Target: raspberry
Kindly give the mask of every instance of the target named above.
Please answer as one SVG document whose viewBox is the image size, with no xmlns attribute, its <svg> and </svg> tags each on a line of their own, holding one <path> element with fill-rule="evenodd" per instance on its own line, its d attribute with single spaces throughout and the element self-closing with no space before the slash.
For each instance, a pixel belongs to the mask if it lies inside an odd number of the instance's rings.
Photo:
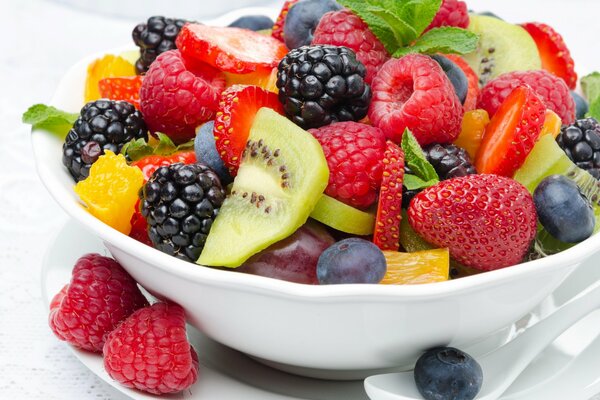
<svg viewBox="0 0 600 400">
<path fill-rule="evenodd" d="M 451 142 L 460 134 L 463 112 L 463 107 L 456 94 L 453 86 L 437 62 L 430 57 L 418 54 L 410 54 L 398 59 L 392 59 L 385 63 L 373 81 L 372 87 L 373 97 L 368 115 L 371 122 L 382 130 L 388 139 L 399 144 L 405 128 L 409 128 L 421 146 L 433 143 L 446 143 Z"/>
<path fill-rule="evenodd" d="M 413 199 L 408 210 L 409 222 L 413 229 L 427 241 L 439 247 L 448 247 L 453 258 L 460 263 L 482 271 L 499 269 L 520 263 L 525 256 L 536 234 L 537 217 L 532 197 L 525 187 L 510 178 L 494 175 L 481 175 L 477 174 L 446 180 L 424 190 Z"/>
<path fill-rule="evenodd" d="M 140 92 L 140 103 L 142 112 L 151 131 L 165 133 L 176 143 L 184 142 L 194 137 L 196 127 L 213 118 L 219 103 L 220 95 L 225 86 L 225 79 L 222 73 L 210 66 L 200 62 L 184 60 L 178 50 L 172 50 L 160 54 L 151 65 L 143 81 Z"/>
<path fill-rule="evenodd" d="M 380 129 L 356 122 L 341 122 L 310 131 L 321 144 L 330 170 L 329 182 L 325 192 L 328 195 L 356 208 L 366 208 L 374 203 L 381 183 L 383 167 L 382 160 L 386 146 L 384 136 Z"/>
<path fill-rule="evenodd" d="M 357 59 L 364 64 L 367 70 L 365 81 L 370 84 L 383 64 L 390 58 L 388 53 L 384 46 L 359 17 L 348 10 L 327 12 L 320 21 L 314 33 L 312 44 L 327 44 L 347 47 L 353 50 L 356 54 Z"/>
<path fill-rule="evenodd" d="M 503 74 L 487 83 L 482 90 L 479 96 L 478 103 L 478 107 L 486 110 L 492 118 L 502 103 L 511 93 L 516 88 L 524 84 L 530 86 L 540 98 L 548 108 L 558 114 L 564 125 L 572 124 L 575 119 L 575 103 L 571 96 L 568 88 L 563 80 L 544 70 L 536 71 L 517 71 Z"/>
<path fill-rule="evenodd" d="M 65 341 L 78 348 L 95 352 L 101 352 L 107 336 L 118 324 L 136 310 L 148 304 L 132 277 L 115 260 L 96 254 L 88 254 L 83 256 L 77 261 L 73 270 L 70 283 L 61 290 L 53 299 L 50 306 L 49 325 L 58 338 Z"/>
<path fill-rule="evenodd" d="M 143 308 L 137 311 L 119 325 L 117 329 L 110 333 L 103 350 L 104 358 L 104 366 L 109 376 L 125 386 L 158 395 L 178 392 L 188 388 L 197 380 L 199 366 L 197 354 L 191 346 L 186 336 L 185 319 L 185 312 L 181 306 L 171 303 L 157 303 L 151 306 Z"/>
<path fill-rule="evenodd" d="M 445 26 L 451 26 L 463 28 L 467 28 L 469 24 L 469 17 L 466 3 L 464 1 L 454 0 L 443 0 L 441 6 L 430 25 L 426 29 L 426 31 L 435 28 Z"/>
</svg>

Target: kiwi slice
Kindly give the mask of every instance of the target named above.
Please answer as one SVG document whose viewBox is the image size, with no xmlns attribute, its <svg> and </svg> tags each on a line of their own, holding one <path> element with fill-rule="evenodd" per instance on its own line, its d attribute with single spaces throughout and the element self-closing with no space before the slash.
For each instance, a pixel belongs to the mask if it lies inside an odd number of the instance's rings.
<svg viewBox="0 0 600 400">
<path fill-rule="evenodd" d="M 402 212 L 402 217 L 400 225 L 400 243 L 406 252 L 410 252 L 423 251 L 432 249 L 436 248 L 435 246 L 426 241 L 418 234 L 414 230 L 410 224 L 408 220 L 408 216 L 407 211 L 403 209 Z"/>
<path fill-rule="evenodd" d="M 239 266 L 250 257 L 274 243 L 289 236 L 305 223 L 320 198 L 328 183 L 329 172 L 326 160 L 319 142 L 310 134 L 276 112 L 268 108 L 262 108 L 256 114 L 237 175 L 234 180 L 230 195 L 226 198 L 212 227 L 201 255 L 197 262 L 203 265 L 233 267 Z"/>
<path fill-rule="evenodd" d="M 497 18 L 488 16 L 471 14 L 468 29 L 481 37 L 476 51 L 464 57 L 479 77 L 480 82 L 483 86 L 490 80 L 504 73 L 514 71 L 537 70 L 541 69 L 541 61 L 536 44 L 527 31 L 518 25 L 511 24 Z"/>
<path fill-rule="evenodd" d="M 311 214 L 310 217 L 330 227 L 342 232 L 363 236 L 372 234 L 374 230 L 375 220 L 375 214 L 359 210 L 343 203 L 327 195 L 323 195 L 319 200 Z"/>
</svg>

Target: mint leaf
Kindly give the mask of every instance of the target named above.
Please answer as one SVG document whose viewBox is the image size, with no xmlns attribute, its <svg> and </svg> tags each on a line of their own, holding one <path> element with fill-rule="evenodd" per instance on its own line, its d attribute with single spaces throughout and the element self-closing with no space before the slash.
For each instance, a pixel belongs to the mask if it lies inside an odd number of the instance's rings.
<svg viewBox="0 0 600 400">
<path fill-rule="evenodd" d="M 69 131 L 78 117 L 78 114 L 70 113 L 60 110 L 52 106 L 48 106 L 43 104 L 37 104 L 32 106 L 23 114 L 22 119 L 23 123 L 32 125 L 32 130 L 45 130 L 53 134 L 62 140 L 64 140 Z"/>
<path fill-rule="evenodd" d="M 582 78 L 581 79 L 581 85 L 583 93 L 590 103 L 593 103 L 596 99 L 600 97 L 600 72 L 594 72 Z"/>
<path fill-rule="evenodd" d="M 433 166 L 428 162 L 422 149 L 410 130 L 407 128 L 404 132 L 402 139 L 401 146 L 405 155 L 405 162 L 413 173 L 405 175 L 403 184 L 410 190 L 425 188 L 436 184 L 439 182 L 439 178 Z"/>
<path fill-rule="evenodd" d="M 193 149 L 194 141 L 192 140 L 177 146 L 173 142 L 168 136 L 162 133 L 156 133 L 157 138 L 151 137 L 147 142 L 143 139 L 139 139 L 133 140 L 125 144 L 121 150 L 121 154 L 125 155 L 130 161 L 136 161 L 147 156 L 153 155 L 166 156 L 182 151 L 188 151 Z"/>
<path fill-rule="evenodd" d="M 395 49 L 399 46 L 406 46 L 415 40 L 419 35 L 414 28 L 389 10 L 377 8 L 378 7 L 369 7 L 369 12 L 383 20 L 391 30 L 395 39 Z"/>
<path fill-rule="evenodd" d="M 399 18 L 409 25 L 416 31 L 417 37 L 422 34 L 425 29 L 430 25 L 441 6 L 442 0 L 406 0 L 402 1 L 394 0 L 385 1 L 386 5 L 393 7 L 394 12 L 398 14 Z"/>
<path fill-rule="evenodd" d="M 594 101 L 590 103 L 589 110 L 586 116 L 589 117 L 595 118 L 596 120 L 600 120 L 600 97 L 597 97 Z"/>
<path fill-rule="evenodd" d="M 472 32 L 462 29 L 454 27 L 442 27 L 440 28 L 435 28 L 427 32 L 419 38 L 416 41 L 412 46 L 399 49 L 394 53 L 394 57 L 400 57 L 410 53 L 434 54 L 438 53 L 449 54 L 468 54 L 475 51 L 479 40 L 479 36 Z"/>
</svg>

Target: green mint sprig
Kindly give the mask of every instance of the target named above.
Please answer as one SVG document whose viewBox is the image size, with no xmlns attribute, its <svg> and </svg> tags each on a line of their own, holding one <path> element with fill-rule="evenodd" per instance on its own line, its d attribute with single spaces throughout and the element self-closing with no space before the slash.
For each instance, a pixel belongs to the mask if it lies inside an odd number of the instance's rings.
<svg viewBox="0 0 600 400">
<path fill-rule="evenodd" d="M 439 183 L 439 177 L 431 163 L 427 160 L 421 147 L 414 136 L 408 128 L 404 131 L 401 143 L 401 146 L 405 156 L 405 163 L 414 174 L 405 174 L 403 184 L 408 190 L 423 189 Z"/>
<path fill-rule="evenodd" d="M 77 119 L 79 115 L 74 113 L 69 113 L 58 109 L 52 106 L 41 104 L 35 104 L 28 109 L 22 116 L 22 121 L 23 123 L 32 125 L 32 129 L 37 130 L 45 130 L 53 134 L 63 141 Z"/>
<path fill-rule="evenodd" d="M 338 3 L 354 12 L 367 24 L 369 28 L 385 47 L 387 51 L 395 57 L 400 57 L 406 54 L 417 52 L 425 54 L 446 53 L 467 54 L 476 50 L 479 39 L 478 35 L 460 28 L 449 27 L 435 28 L 423 34 L 425 30 L 433 20 L 441 5 L 441 0 L 338 0 Z"/>
<path fill-rule="evenodd" d="M 587 114 L 588 117 L 592 117 L 600 121 L 600 72 L 594 72 L 586 76 L 581 79 L 581 84 L 582 90 L 589 103 L 589 110 Z"/>
<path fill-rule="evenodd" d="M 147 156 L 156 155 L 167 156 L 181 151 L 192 150 L 195 142 L 192 140 L 177 146 L 173 142 L 168 136 L 162 133 L 156 133 L 157 139 L 152 138 L 147 141 L 141 138 L 132 140 L 123 146 L 120 153 L 124 155 L 131 161 L 136 161 Z"/>
</svg>

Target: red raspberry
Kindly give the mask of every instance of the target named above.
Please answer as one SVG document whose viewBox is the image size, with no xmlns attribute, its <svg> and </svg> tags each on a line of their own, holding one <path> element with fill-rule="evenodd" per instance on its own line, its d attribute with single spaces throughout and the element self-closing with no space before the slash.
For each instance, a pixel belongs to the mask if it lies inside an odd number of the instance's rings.
<svg viewBox="0 0 600 400">
<path fill-rule="evenodd" d="M 329 182 L 325 192 L 326 194 L 354 207 L 363 208 L 369 207 L 375 202 L 382 178 L 383 165 L 382 160 L 385 151 L 386 145 L 384 136 L 380 129 L 367 125 L 355 122 L 339 122 L 310 131 L 321 144 L 330 170 Z"/>
<path fill-rule="evenodd" d="M 388 139 L 399 144 L 405 128 L 409 128 L 422 147 L 432 143 L 450 143 L 460 134 L 463 112 L 463 107 L 454 90 L 453 86 L 440 66 L 430 57 L 418 54 L 410 54 L 398 59 L 392 59 L 385 63 L 373 81 L 372 86 L 373 96 L 368 116 L 372 124 L 382 130 Z"/>
<path fill-rule="evenodd" d="M 134 280 L 115 260 L 96 254 L 86 254 L 76 262 L 69 285 L 65 286 L 53 299 L 50 306 L 49 325 L 57 337 L 77 347 L 94 352 L 101 352 L 107 335 L 124 319 L 136 310 L 148 304 Z"/>
<path fill-rule="evenodd" d="M 575 103 L 564 80 L 555 76 L 549 72 L 542 70 L 536 71 L 516 71 L 503 74 L 487 83 L 482 90 L 479 96 L 478 103 L 478 108 L 484 108 L 492 118 L 500 106 L 515 88 L 524 84 L 530 86 L 545 104 L 547 108 L 555 112 L 561 118 L 563 126 L 573 123 L 575 119 Z"/>
<path fill-rule="evenodd" d="M 454 0 L 443 0 L 441 6 L 430 25 L 426 29 L 426 31 L 435 28 L 445 26 L 452 26 L 462 28 L 467 28 L 469 24 L 469 17 L 466 3 L 464 1 Z"/>
<path fill-rule="evenodd" d="M 370 30 L 368 26 L 356 15 L 348 10 L 327 12 L 320 21 L 314 33 L 312 44 L 327 44 L 339 46 L 345 46 L 355 51 L 358 60 L 364 64 L 367 70 L 365 81 L 370 85 L 379 70 L 390 57 L 384 46 Z"/>
<path fill-rule="evenodd" d="M 205 122 L 213 118 L 218 106 L 220 95 L 225 86 L 225 79 L 222 73 L 209 65 L 196 61 L 184 60 L 178 50 L 172 50 L 160 54 L 150 67 L 144 78 L 140 92 L 140 107 L 149 129 L 154 132 L 161 132 L 167 134 L 175 143 L 181 143 L 191 139 L 195 136 L 195 128 Z"/>
<path fill-rule="evenodd" d="M 185 313 L 181 306 L 171 303 L 158 303 L 137 311 L 119 325 L 108 337 L 103 350 L 104 358 L 104 366 L 109 375 L 114 379 L 125 386 L 158 395 L 178 392 L 188 388 L 197 380 L 199 366 L 197 354 L 191 346 L 186 336 Z"/>
<path fill-rule="evenodd" d="M 523 260 L 536 234 L 537 217 L 532 197 L 525 187 L 510 178 L 494 175 L 485 175 L 477 174 L 446 180 L 424 190 L 413 199 L 408 210 L 409 223 L 425 240 L 439 247 L 448 247 L 453 258 L 464 265 L 484 271 L 498 269 L 517 264 Z"/>
</svg>

